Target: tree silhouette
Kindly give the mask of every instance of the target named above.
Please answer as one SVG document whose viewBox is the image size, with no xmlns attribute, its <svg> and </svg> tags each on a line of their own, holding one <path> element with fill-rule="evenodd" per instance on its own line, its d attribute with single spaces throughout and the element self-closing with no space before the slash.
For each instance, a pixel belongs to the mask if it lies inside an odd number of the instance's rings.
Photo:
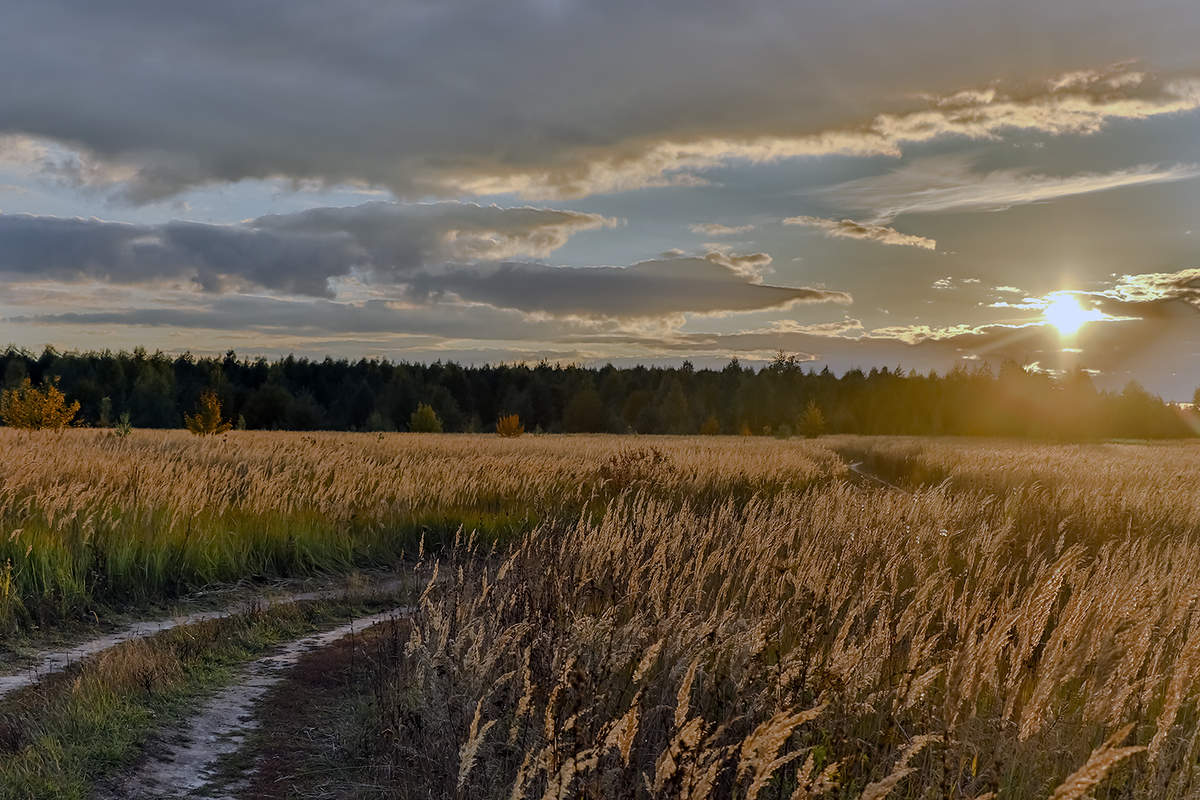
<svg viewBox="0 0 1200 800">
<path fill-rule="evenodd" d="M 573 395 L 563 412 L 563 428 L 570 433 L 593 432 L 603 432 L 608 430 L 608 416 L 607 411 L 599 394 L 594 388 L 588 387 L 577 392 Z"/>
<path fill-rule="evenodd" d="M 1122 393 L 1093 384 L 1091 375 L 1082 369 L 1056 377 L 1011 363 L 964 365 L 944 374 L 910 372 L 899 368 L 852 369 L 839 376 L 826 369 L 814 371 L 785 353 L 760 370 L 734 361 L 719 370 L 683 366 L 585 367 L 577 365 L 527 364 L 463 366 L 452 363 L 399 363 L 382 360 L 239 359 L 233 352 L 216 358 L 146 352 L 59 352 L 48 348 L 38 355 L 11 347 L 0 351 L 0 388 L 17 389 L 27 377 L 35 387 L 54 376 L 61 376 L 60 391 L 81 404 L 73 419 L 102 425 L 127 410 L 132 424 L 142 428 L 178 428 L 206 388 L 216 393 L 226 418 L 243 420 L 252 429 L 405 430 L 419 401 L 430 406 L 446 431 L 482 431 L 486 422 L 514 413 L 528 429 L 552 432 L 634 431 L 649 434 L 710 432 L 714 417 L 720 431 L 761 433 L 787 426 L 799 434 L 809 399 L 821 410 L 825 433 L 924 435 L 997 435 L 1078 441 L 1120 437 L 1174 437 L 1195 435 L 1188 417 L 1143 388 Z"/>
</svg>

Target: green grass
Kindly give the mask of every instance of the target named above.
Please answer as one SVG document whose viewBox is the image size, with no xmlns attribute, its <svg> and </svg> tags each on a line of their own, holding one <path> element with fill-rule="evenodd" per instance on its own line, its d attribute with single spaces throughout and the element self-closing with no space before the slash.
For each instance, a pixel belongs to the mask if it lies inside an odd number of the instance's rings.
<svg viewBox="0 0 1200 800">
<path fill-rule="evenodd" d="M 50 528 L 27 524 L 20 538 L 29 551 L 14 552 L 15 548 L 0 540 L 0 633 L 56 624 L 94 614 L 105 617 L 113 610 L 169 600 L 199 588 L 244 580 L 259 580 L 345 573 L 359 568 L 392 565 L 416 554 L 422 545 L 432 550 L 452 541 L 461 529 L 491 543 L 511 540 L 534 527 L 538 518 L 527 512 L 447 509 L 384 522 L 356 522 L 322 518 L 314 513 L 278 514 L 235 513 L 216 518 L 197 518 L 183 532 L 164 523 L 127 525 L 120 521 L 86 535 L 65 536 Z"/>
</svg>

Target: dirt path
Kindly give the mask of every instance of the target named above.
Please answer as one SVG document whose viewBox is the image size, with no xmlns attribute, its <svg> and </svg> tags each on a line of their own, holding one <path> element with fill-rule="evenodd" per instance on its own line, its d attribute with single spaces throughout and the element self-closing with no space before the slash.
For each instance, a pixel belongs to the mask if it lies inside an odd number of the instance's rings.
<svg viewBox="0 0 1200 800">
<path fill-rule="evenodd" d="M 321 798 L 325 800 L 353 800 L 375 789 L 381 761 L 387 764 L 388 756 L 374 748 L 377 741 L 363 735 L 364 710 L 375 702 L 372 678 L 384 660 L 396 657 L 397 645 L 410 637 L 409 619 L 401 619 L 306 654 L 260 702 L 257 708 L 259 725 L 244 747 L 241 755 L 253 752 L 253 767 L 245 772 L 246 784 L 241 796 L 258 800 L 290 800 L 294 798 Z"/>
<path fill-rule="evenodd" d="M 296 640 L 253 662 L 239 674 L 231 685 L 219 691 L 183 726 L 167 733 L 136 770 L 113 787 L 98 793 L 97 798 L 139 800 L 151 798 L 204 798 L 224 800 L 234 797 L 247 786 L 246 770 L 226 763 L 239 751 L 247 736 L 258 724 L 253 706 L 274 686 L 284 680 L 286 674 L 304 655 L 359 633 L 372 626 L 411 614 L 410 607 L 398 607 L 389 611 L 359 618 L 333 629 Z"/>
<path fill-rule="evenodd" d="M 227 617 L 257 609 L 306 601 L 335 599 L 346 596 L 351 590 L 346 584 L 334 588 L 292 593 L 265 593 L 241 600 L 222 609 L 201 611 L 165 618 L 135 622 L 117 631 L 74 644 L 69 647 L 41 652 L 34 664 L 18 672 L 0 675 L 0 698 L 19 689 L 35 684 L 45 677 L 62 671 L 72 664 L 128 641 L 149 636 L 177 627 Z M 384 594 L 412 584 L 413 577 L 392 577 L 354 590 L 354 594 Z"/>
</svg>

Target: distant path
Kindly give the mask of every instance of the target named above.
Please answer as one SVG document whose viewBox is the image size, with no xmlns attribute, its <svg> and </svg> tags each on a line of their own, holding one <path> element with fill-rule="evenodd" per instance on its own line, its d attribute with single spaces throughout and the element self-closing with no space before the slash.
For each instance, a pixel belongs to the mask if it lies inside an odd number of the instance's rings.
<svg viewBox="0 0 1200 800">
<path fill-rule="evenodd" d="M 398 607 L 388 611 L 362 617 L 327 631 L 296 640 L 253 662 L 234 678 L 234 682 L 209 699 L 181 728 L 166 732 L 160 748 L 147 757 L 140 766 L 110 791 L 102 791 L 95 796 L 115 800 L 148 800 L 152 798 L 207 798 L 211 800 L 228 800 L 245 787 L 246 776 L 221 774 L 221 762 L 239 751 L 249 733 L 258 726 L 253 707 L 269 689 L 283 680 L 287 671 L 307 653 L 327 646 L 381 623 L 412 614 L 413 608 Z"/>
<path fill-rule="evenodd" d="M 913 492 L 890 482 L 875 474 L 863 468 L 863 462 L 857 461 L 848 464 L 848 469 L 857 475 L 863 478 L 900 492 L 911 495 Z"/>
<path fill-rule="evenodd" d="M 37 683 L 45 677 L 62 671 L 81 660 L 100 653 L 125 642 L 150 636 L 178 627 L 216 619 L 220 619 L 254 610 L 306 601 L 334 599 L 346 596 L 352 591 L 346 585 L 333 588 L 302 592 L 275 594 L 267 592 L 236 602 L 222 609 L 196 612 L 173 617 L 135 622 L 115 632 L 103 635 L 60 649 L 42 652 L 36 664 L 15 673 L 0 675 L 0 698 L 15 691 Z M 354 592 L 376 594 L 394 591 L 413 581 L 412 577 L 396 577 L 370 585 Z"/>
</svg>

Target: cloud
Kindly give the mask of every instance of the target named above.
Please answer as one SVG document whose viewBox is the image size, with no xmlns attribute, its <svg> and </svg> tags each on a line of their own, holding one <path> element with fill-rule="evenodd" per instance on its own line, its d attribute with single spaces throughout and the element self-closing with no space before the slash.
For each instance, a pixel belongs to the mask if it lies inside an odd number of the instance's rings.
<svg viewBox="0 0 1200 800">
<path fill-rule="evenodd" d="M 872 241 L 886 245 L 909 246 L 932 250 L 937 247 L 934 239 L 900 232 L 890 227 L 875 224 L 861 223 L 848 219 L 836 220 L 810 216 L 795 216 L 783 219 L 784 225 L 799 225 L 818 228 L 829 237 L 858 239 Z"/>
<path fill-rule="evenodd" d="M 424 303 L 450 293 L 466 301 L 560 316 L 627 318 L 648 318 L 682 312 L 708 313 L 746 311 L 785 307 L 799 303 L 850 303 L 851 297 L 844 292 L 821 289 L 771 286 L 753 282 L 744 271 L 735 267 L 737 257 L 718 256 L 705 258 L 685 257 L 640 262 L 629 267 L 566 268 L 524 263 L 485 264 L 472 267 L 459 266 L 415 275 L 409 283 L 409 298 Z M 762 260 L 762 253 L 751 257 Z"/>
<path fill-rule="evenodd" d="M 1103 297 L 1110 298 L 1122 303 L 1141 305 L 1174 300 L 1180 300 L 1200 308 L 1200 268 L 1190 268 L 1170 273 L 1147 273 L 1122 275 L 1111 289 L 1097 293 Z"/>
<path fill-rule="evenodd" d="M 693 233 L 702 234 L 710 236 L 731 236 L 747 232 L 754 229 L 756 225 L 748 224 L 737 226 L 730 226 L 718 223 L 699 223 L 688 226 Z"/>
<path fill-rule="evenodd" d="M 706 260 L 727 268 L 744 277 L 752 283 L 761 283 L 770 270 L 773 259 L 769 254 L 760 252 L 744 254 L 735 254 L 724 248 L 710 251 L 704 256 Z"/>
<path fill-rule="evenodd" d="M 184 5 L 125 0 L 99 4 L 44 0 L 8 14 L 0 55 L 0 74 L 7 75 L 0 131 L 71 149 L 75 155 L 46 162 L 55 178 L 95 186 L 130 202 L 149 202 L 195 186 L 274 177 L 386 187 L 405 199 L 516 192 L 531 198 L 568 197 L 653 186 L 702 184 L 704 170 L 732 162 L 830 155 L 895 155 L 907 146 L 946 137 L 993 138 L 1010 130 L 1090 134 L 1116 119 L 1143 119 L 1195 109 L 1200 100 L 1194 75 L 1158 75 L 1147 67 L 1094 68 L 1151 43 L 1163 64 L 1191 64 L 1190 9 L 1169 0 L 1155 0 L 1119 26 L 1079 23 L 1094 10 L 1087 0 L 1066 0 L 1051 11 L 1033 0 L 959 14 L 952 0 L 926 0 L 915 7 L 813 7 L 755 0 L 731 6 L 621 1 L 501 5 L 467 0 L 394 4 L 352 0 L 334 6 L 320 0 L 267 0 L 252 7 L 228 0 Z M 1002 84 L 1016 50 L 1022 52 L 1024 74 Z M 1054 49 L 1032 46 L 1052 36 Z"/>
<path fill-rule="evenodd" d="M 598 215 L 538 208 L 504 208 L 463 203 L 412 205 L 369 203 L 348 208 L 318 208 L 292 214 L 264 216 L 234 226 L 183 222 L 147 225 L 24 215 L 0 215 L 0 274 L 21 280 L 96 281 L 125 285 L 194 284 L 209 293 L 231 293 L 263 288 L 286 294 L 347 299 L 344 294 L 410 299 L 426 305 L 449 293 L 470 302 L 561 316 L 640 318 L 688 311 L 704 313 L 778 308 L 801 302 L 850 302 L 845 292 L 763 285 L 762 278 L 773 259 L 766 253 L 711 252 L 704 257 L 670 257 L 626 267 L 564 268 L 516 259 L 546 257 L 577 232 L 615 225 L 614 221 Z"/>
<path fill-rule="evenodd" d="M 1200 164 L 1179 164 L 1168 166 L 1142 165 L 1106 173 L 1083 173 L 1067 176 L 1048 176 L 1017 168 L 977 172 L 970 156 L 947 155 L 921 159 L 883 175 L 853 180 L 830 188 L 824 193 L 842 207 L 873 211 L 879 221 L 890 220 L 902 214 L 1002 210 L 1016 206 L 1126 187 L 1184 180 L 1200 176 Z"/>
<path fill-rule="evenodd" d="M 520 312 L 483 306 L 451 303 L 425 305 L 379 300 L 360 302 L 340 302 L 321 299 L 290 299 L 240 295 L 199 298 L 173 306 L 149 306 L 118 310 L 90 310 L 13 316 L 10 321 L 25 324 L 97 326 L 126 325 L 228 331 L 250 331 L 298 337 L 339 334 L 382 334 L 435 337 L 430 341 L 453 340 L 486 340 L 494 343 L 512 340 L 551 340 L 574 334 L 608 330 L 612 327 L 596 321 L 536 319 Z"/>
<path fill-rule="evenodd" d="M 504 208 L 463 203 L 408 205 L 375 202 L 347 208 L 318 208 L 294 214 L 265 216 L 233 226 L 174 221 L 160 225 L 138 225 L 90 219 L 0 215 L 0 273 L 66 280 L 96 278 L 119 283 L 142 283 L 165 280 L 190 280 L 210 291 L 225 291 L 248 285 L 312 296 L 331 296 L 330 280 L 359 270 L 374 280 L 395 281 L 420 267 L 452 260 L 467 262 L 545 256 L 562 246 L 573 233 L 614 225 L 614 221 L 598 215 L 538 208 Z"/>
<path fill-rule="evenodd" d="M 638 292 L 665 278 L 673 290 L 696 276 L 713 284 L 695 292 L 706 303 L 719 296 L 781 289 L 742 283 L 708 260 L 683 258 L 667 265 L 649 262 L 629 268 L 574 269 L 527 265 L 498 266 L 500 281 L 470 281 L 466 293 L 485 299 L 467 304 L 447 293 L 394 301 L 338 302 L 321 299 L 284 299 L 247 296 L 143 294 L 138 307 L 112 310 L 119 299 L 101 297 L 95 309 L 77 308 L 64 313 L 22 314 L 6 319 L 20 331 L 106 329 L 106 337 L 120 336 L 121 326 L 155 326 L 185 335 L 189 331 L 226 331 L 228 343 L 251 341 L 307 353 L 338 352 L 361 356 L 361 336 L 376 337 L 372 345 L 408 354 L 447 352 L 475 361 L 505 357 L 503 353 L 556 353 L 563 358 L 588 360 L 688 358 L 768 358 L 781 348 L 817 366 L 827 365 L 836 370 L 883 365 L 943 372 L 966 360 L 998 366 L 1007 359 L 1047 370 L 1090 369 L 1100 384 L 1115 389 L 1134 376 L 1153 390 L 1180 400 L 1191 395 L 1192 377 L 1200 366 L 1200 314 L 1193 303 L 1200 270 L 1120 276 L 1110 286 L 1076 294 L 1082 302 L 1102 309 L 1109 318 L 1088 323 L 1068 340 L 1041 319 L 1042 304 L 1023 309 L 1019 319 L 978 324 L 911 324 L 865 329 L 857 318 L 825 322 L 775 321 L 762 328 L 728 332 L 687 332 L 677 309 L 705 303 L 657 301 L 654 294 L 633 307 L 650 317 L 620 317 L 626 307 L 611 299 L 621 290 Z M 549 280 L 553 289 L 540 301 L 528 302 L 519 292 L 533 282 Z M 583 304 L 572 298 L 579 289 L 599 294 L 598 304 Z M 756 306 L 765 298 L 747 295 Z"/>
<path fill-rule="evenodd" d="M 943 96 L 926 96 L 927 108 L 876 115 L 868 121 L 796 135 L 767 134 L 755 136 L 665 139 L 646 145 L 628 144 L 616 154 L 583 149 L 544 169 L 471 177 L 452 183 L 457 190 L 480 194 L 514 193 L 533 198 L 561 199 L 659 186 L 703 182 L 697 173 L 735 162 L 763 164 L 786 159 L 825 156 L 901 156 L 904 148 L 952 137 L 989 141 L 1009 132 L 1041 133 L 1048 135 L 1095 135 L 1113 120 L 1141 120 L 1200 109 L 1200 78 L 1189 77 L 1163 81 L 1152 80 L 1144 73 L 1129 73 L 1129 80 L 1115 83 L 1077 82 L 1032 91 L 998 92 L 995 88 L 962 90 Z M 1139 176 L 1109 176 L 1119 185 L 1179 178 Z M 1091 176 L 1103 185 L 1105 176 Z"/>
</svg>

